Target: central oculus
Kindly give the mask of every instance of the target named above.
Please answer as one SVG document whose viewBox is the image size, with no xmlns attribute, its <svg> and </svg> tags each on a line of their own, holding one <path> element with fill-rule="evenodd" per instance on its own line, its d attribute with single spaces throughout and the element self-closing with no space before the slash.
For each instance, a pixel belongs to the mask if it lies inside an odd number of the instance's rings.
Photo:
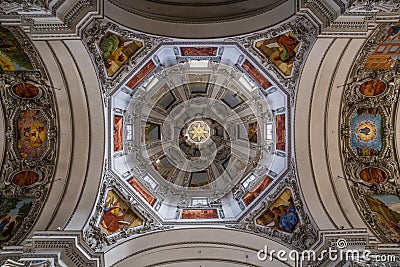
<svg viewBox="0 0 400 267">
<path fill-rule="evenodd" d="M 187 135 L 189 138 L 189 140 L 197 144 L 199 144 L 203 143 L 210 138 L 210 128 L 208 124 L 203 121 L 193 121 L 189 126 L 187 129 Z"/>
</svg>

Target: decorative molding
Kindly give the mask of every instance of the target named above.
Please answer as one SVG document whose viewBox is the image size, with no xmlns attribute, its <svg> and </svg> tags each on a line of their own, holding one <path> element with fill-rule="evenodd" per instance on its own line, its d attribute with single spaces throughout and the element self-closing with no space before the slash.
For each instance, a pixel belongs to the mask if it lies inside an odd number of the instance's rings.
<svg viewBox="0 0 400 267">
<path fill-rule="evenodd" d="M 311 220 L 306 210 L 305 209 L 296 177 L 294 165 L 293 163 L 286 177 L 275 187 L 273 192 L 268 194 L 262 201 L 237 224 L 228 224 L 227 227 L 229 227 L 254 232 L 260 235 L 274 240 L 278 240 L 282 241 L 296 249 L 302 250 L 310 248 L 317 240 L 317 229 L 315 225 Z M 280 196 L 285 189 L 290 189 L 292 194 L 294 207 L 295 208 L 300 220 L 300 225 L 295 228 L 291 234 L 271 227 L 258 225 L 256 222 L 256 218 L 264 211 L 274 203 L 276 199 Z"/>
<path fill-rule="evenodd" d="M 105 19 L 100 19 L 94 21 L 86 27 L 83 33 L 82 40 L 90 54 L 97 71 L 102 89 L 103 94 L 105 97 L 119 85 L 129 73 L 137 69 L 141 62 L 146 61 L 147 55 L 159 45 L 164 38 L 156 37 L 141 33 L 131 31 Z M 111 78 L 107 75 L 103 57 L 100 52 L 99 45 L 99 40 L 108 32 L 115 33 L 125 38 L 137 40 L 143 42 L 143 47 L 135 54 L 125 62 L 115 74 Z"/>
<path fill-rule="evenodd" d="M 106 249 L 108 246 L 116 244 L 118 240 L 130 237 L 136 235 L 140 235 L 152 231 L 168 229 L 168 227 L 161 225 L 157 218 L 153 217 L 152 213 L 149 212 L 144 204 L 142 199 L 138 196 L 130 193 L 127 185 L 123 183 L 111 173 L 106 173 L 103 178 L 102 181 L 98 203 L 97 203 L 93 214 L 83 232 L 83 239 L 89 247 L 95 251 L 100 251 Z M 113 234 L 107 235 L 100 229 L 99 225 L 101 221 L 107 193 L 110 190 L 117 192 L 123 202 L 143 219 L 143 225 L 138 227 L 119 231 Z"/>
<path fill-rule="evenodd" d="M 380 12 L 391 13 L 395 12 L 399 10 L 400 4 L 398 1 L 384 1 L 364 0 L 351 0 L 349 4 L 349 6 L 345 13 L 345 15 L 362 15 L 366 16 Z"/>
<path fill-rule="evenodd" d="M 22 246 L 4 247 L 0 250 L 0 264 L 16 264 L 10 266 L 20 266 L 19 263 L 23 266 L 31 265 L 36 266 L 65 266 L 65 264 L 72 266 L 84 266 L 97 267 L 104 266 L 103 254 L 97 253 L 93 253 L 91 249 L 83 242 L 81 232 L 68 231 L 58 232 L 46 231 L 48 232 L 35 232 L 32 238 L 26 240 Z"/>
<path fill-rule="evenodd" d="M 56 39 L 75 38 L 80 36 L 82 28 L 90 21 L 94 18 L 102 15 L 102 9 L 103 1 L 95 0 L 87 0 L 69 1 L 61 0 L 48 2 L 50 0 L 29 0 L 13 1 L 7 0 L 0 3 L 0 12 L 3 16 L 0 20 L 3 24 L 12 25 L 21 25 L 27 28 L 34 39 Z"/>
<path fill-rule="evenodd" d="M 250 53 L 252 57 L 256 58 L 261 65 L 267 70 L 272 72 L 277 79 L 277 84 L 281 85 L 289 92 L 290 100 L 290 106 L 294 106 L 297 85 L 304 63 L 303 58 L 306 58 L 310 49 L 316 40 L 317 36 L 317 29 L 309 20 L 304 17 L 296 16 L 288 22 L 282 24 L 277 27 L 256 33 L 239 37 L 231 38 L 235 41 L 239 43 Z M 255 42 L 264 39 L 270 39 L 281 35 L 286 32 L 290 32 L 294 34 L 300 42 L 300 47 L 295 57 L 295 61 L 293 63 L 292 71 L 290 76 L 286 76 L 274 65 L 270 59 L 265 57 L 255 46 Z"/>
</svg>

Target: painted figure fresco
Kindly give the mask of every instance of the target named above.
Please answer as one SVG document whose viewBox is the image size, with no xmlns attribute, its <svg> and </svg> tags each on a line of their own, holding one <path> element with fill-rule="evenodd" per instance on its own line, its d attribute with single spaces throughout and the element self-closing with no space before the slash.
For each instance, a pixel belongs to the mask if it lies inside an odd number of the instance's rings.
<svg viewBox="0 0 400 267">
<path fill-rule="evenodd" d="M 183 56 L 194 56 L 192 57 L 201 56 L 216 56 L 217 51 L 217 47 L 180 47 L 182 57 Z"/>
<path fill-rule="evenodd" d="M 135 89 L 151 71 L 155 69 L 156 66 L 152 60 L 151 60 L 143 66 L 137 73 L 137 74 L 132 77 L 128 82 L 126 85 L 128 87 L 132 89 Z"/>
<path fill-rule="evenodd" d="M 11 239 L 13 235 L 17 232 L 26 216 L 28 216 L 33 204 L 34 199 L 30 198 L 10 198 L 8 199 L 1 199 L 0 206 L 0 244 L 4 243 Z"/>
<path fill-rule="evenodd" d="M 33 70 L 32 64 L 29 58 L 23 50 L 22 47 L 11 33 L 7 28 L 0 27 L 0 67 L 2 71 L 28 71 Z"/>
<path fill-rule="evenodd" d="M 17 131 L 18 137 L 18 150 L 23 158 L 32 159 L 37 159 L 44 153 L 48 146 L 47 137 L 47 123 L 45 118 L 42 113 L 38 110 L 21 110 L 18 119 Z"/>
<path fill-rule="evenodd" d="M 276 125 L 275 123 L 276 129 L 276 149 L 279 150 L 285 151 L 286 145 L 286 133 L 285 118 L 285 114 L 278 114 L 280 115 L 276 115 Z"/>
<path fill-rule="evenodd" d="M 274 65 L 286 76 L 290 76 L 292 71 L 294 61 L 300 45 L 300 43 L 298 40 L 290 31 L 277 37 L 258 41 L 255 45 L 265 57 L 269 58 Z"/>
<path fill-rule="evenodd" d="M 258 123 L 257 121 L 253 121 L 248 123 L 248 138 L 249 142 L 256 143 L 257 143 L 257 137 L 258 127 Z"/>
<path fill-rule="evenodd" d="M 262 226 L 267 226 L 275 228 L 290 233 L 300 224 L 299 217 L 294 207 L 292 196 L 290 189 L 286 189 L 273 204 L 269 207 L 256 219 L 256 223 Z"/>
<path fill-rule="evenodd" d="M 374 212 L 376 218 L 381 225 L 386 229 L 388 233 L 388 237 L 394 238 L 400 241 L 400 199 L 398 196 L 387 194 L 383 194 L 381 195 L 365 195 L 365 199 L 372 212 Z"/>
<path fill-rule="evenodd" d="M 155 204 L 156 200 L 156 198 L 148 192 L 148 190 L 134 177 L 131 178 L 126 181 L 143 197 L 152 207 Z"/>
<path fill-rule="evenodd" d="M 114 33 L 109 32 L 104 36 L 100 39 L 99 46 L 102 56 L 103 56 L 106 69 L 107 75 L 110 76 L 114 75 L 123 64 L 143 46 L 142 42 L 122 37 Z"/>
<path fill-rule="evenodd" d="M 12 89 L 15 94 L 16 95 L 22 98 L 32 98 L 36 97 L 39 93 L 39 88 L 36 86 L 30 83 L 18 83 L 14 85 L 13 85 Z"/>
<path fill-rule="evenodd" d="M 400 34 L 399 30 L 400 28 L 400 24 L 396 23 L 389 26 L 384 34 L 380 38 L 378 45 L 374 51 L 367 59 L 364 66 L 367 69 L 387 69 L 395 67 L 396 61 L 391 58 L 394 55 L 400 53 Z"/>
<path fill-rule="evenodd" d="M 114 118 L 114 131 L 113 135 L 114 145 L 114 152 L 121 151 L 123 148 L 123 117 L 121 116 L 115 115 Z"/>
<path fill-rule="evenodd" d="M 377 108 L 359 108 L 351 118 L 351 145 L 355 153 L 359 156 L 378 156 L 382 148 L 382 138 L 381 134 L 382 124 L 382 118 Z"/>
<path fill-rule="evenodd" d="M 380 42 L 396 42 L 400 41 L 400 23 L 396 23 L 388 27 L 388 28 L 384 35 L 380 38 Z"/>
<path fill-rule="evenodd" d="M 39 181 L 39 174 L 33 171 L 23 171 L 16 173 L 12 179 L 12 182 L 16 185 L 21 187 L 33 185 Z"/>
<path fill-rule="evenodd" d="M 377 80 L 372 80 L 370 81 L 364 82 L 360 87 L 359 89 L 361 93 L 362 94 L 369 97 L 380 95 L 382 93 L 386 90 L 386 85 L 384 82 Z"/>
<path fill-rule="evenodd" d="M 116 232 L 122 229 L 126 229 L 142 225 L 144 221 L 134 213 L 119 197 L 114 191 L 110 190 L 107 194 L 105 205 L 103 208 L 103 213 L 100 224 L 100 227 L 103 232 L 108 235 Z"/>
<path fill-rule="evenodd" d="M 249 190 L 249 192 L 245 194 L 242 198 L 243 201 L 246 205 L 247 206 L 263 192 L 273 180 L 273 179 L 267 176 L 265 176 L 261 181 L 256 184 L 253 188 Z"/>
<path fill-rule="evenodd" d="M 264 89 L 270 88 L 271 84 L 268 79 L 264 77 L 262 73 L 257 70 L 248 60 L 244 60 L 246 61 L 242 64 L 242 67 L 245 71 L 249 73 L 252 78 Z"/>
<path fill-rule="evenodd" d="M 182 212 L 181 219 L 218 219 L 218 213 L 216 209 L 203 209 L 199 210 L 193 209 L 183 209 Z"/>
<path fill-rule="evenodd" d="M 360 178 L 366 182 L 373 184 L 376 184 L 381 183 L 385 181 L 387 176 L 386 175 L 385 171 L 381 170 L 383 169 L 372 167 L 367 167 L 369 168 L 364 168 L 360 173 Z"/>
</svg>

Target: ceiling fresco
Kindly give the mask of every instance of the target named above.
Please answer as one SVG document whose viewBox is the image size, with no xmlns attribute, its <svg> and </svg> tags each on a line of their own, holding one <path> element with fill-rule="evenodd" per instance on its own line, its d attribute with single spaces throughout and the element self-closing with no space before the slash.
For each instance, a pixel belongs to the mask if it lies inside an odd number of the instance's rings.
<svg viewBox="0 0 400 267">
<path fill-rule="evenodd" d="M 164 5 L 176 5 L 178 10 L 161 10 L 157 1 L 140 1 L 137 6 L 124 0 L 80 1 L 74 10 L 68 1 L 38 1 L 22 0 L 17 4 L 7 0 L 0 3 L 0 15 L 21 17 L 18 21 L 8 17 L 6 23 L 0 16 L 0 115 L 4 114 L 4 154 L 0 172 L 0 266 L 14 266 L 47 264 L 51 266 L 122 266 L 141 253 L 175 253 L 174 246 L 195 251 L 197 260 L 205 250 L 231 246 L 235 254 L 243 253 L 247 266 L 258 266 L 264 263 L 250 263 L 248 251 L 256 255 L 255 246 L 264 242 L 289 251 L 315 251 L 319 260 L 298 260 L 308 266 L 331 266 L 324 250 L 339 247 L 341 240 L 347 246 L 398 255 L 400 240 L 400 173 L 396 127 L 398 123 L 400 42 L 399 4 L 392 1 L 295 1 L 298 14 L 267 28 L 238 36 L 196 39 L 160 36 L 131 29 L 107 15 L 103 8 L 113 3 L 126 12 L 166 23 L 187 23 L 186 7 L 208 9 L 212 6 L 221 8 L 226 1 L 188 1 L 164 1 Z M 231 16 L 248 17 L 259 12 L 250 8 L 230 15 L 229 10 L 194 15 L 193 22 L 228 22 Z M 199 229 L 214 233 L 225 231 L 226 238 L 239 239 L 231 243 L 213 236 L 180 236 L 180 232 Z M 323 94 L 331 95 L 332 86 L 339 94 L 333 123 L 328 112 L 329 100 L 319 102 Z M 53 182 L 65 178 L 53 211 L 42 208 L 52 200 Z M 67 155 L 69 167 L 62 166 L 60 146 L 63 135 L 69 138 L 71 155 Z M 291 1 L 273 1 L 270 5 L 257 1 L 266 13 Z M 88 174 L 94 151 L 101 151 L 98 162 L 94 161 L 97 175 Z M 336 266 L 371 266 L 364 262 L 338 260 Z M 64 20 L 56 25 L 43 23 L 63 10 Z M 80 129 L 88 134 L 81 141 L 73 128 L 83 121 L 89 123 Z M 325 122 L 315 122 L 315 113 L 325 107 Z M 63 129 L 62 112 L 70 112 L 69 129 Z M 52 214 L 38 232 L 35 225 L 44 215 Z M 298 133 L 307 135 L 309 143 L 298 147 Z M 302 74 L 316 71 L 312 87 Z M 309 118 L 298 113 L 298 105 L 303 105 L 309 109 Z M 338 69 L 342 59 L 350 65 L 345 74 Z M 299 157 L 309 157 L 310 166 L 301 166 Z M 330 59 L 336 51 L 332 47 L 342 51 L 339 61 Z M 353 59 L 345 57 L 353 47 L 359 49 Z M 101 117 L 102 127 L 90 123 L 95 116 Z M 331 82 L 328 92 L 316 88 L 326 82 Z M 301 103 L 300 94 L 310 94 L 309 103 Z M 67 199 L 67 189 L 73 192 L 77 189 L 76 199 Z M 340 168 L 344 176 L 334 177 L 332 168 Z M 59 110 L 63 94 L 70 103 Z M 327 158 L 338 149 L 337 163 Z M 57 170 L 64 167 L 67 174 L 59 177 Z M 83 171 L 70 178 L 74 167 Z M 297 120 L 304 123 L 305 131 L 300 131 Z M 309 53 L 320 55 L 322 59 L 309 58 Z M 336 178 L 344 183 L 343 188 L 337 188 Z M 166 233 L 169 244 L 158 237 Z M 227 1 L 240 7 L 243 1 Z M 91 140 L 92 136 L 101 137 L 98 143 Z M 332 85 L 343 80 L 345 84 L 337 87 Z M 390 13 L 387 18 L 380 17 L 385 12 Z M 148 11 L 147 3 L 156 9 Z M 358 214 L 347 214 L 348 208 Z M 173 21 L 173 13 L 181 16 Z M 312 177 L 307 180 L 300 173 Z"/>
<path fill-rule="evenodd" d="M 0 231 L 0 244 L 14 245 L 19 243 L 26 235 L 40 214 L 42 206 L 48 193 L 46 185 L 53 179 L 53 175 L 56 157 L 57 130 L 52 91 L 44 82 L 46 75 L 42 67 L 34 68 L 39 65 L 40 60 L 33 47 L 21 32 L 19 28 L 12 27 L 8 28 L 0 27 L 0 32 L 3 36 L 0 44 L 2 66 L 1 93 L 1 102 L 6 118 L 6 141 L 7 151 L 1 168 L 0 189 L 1 198 Z"/>
<path fill-rule="evenodd" d="M 398 208 L 399 202 L 399 170 L 397 154 L 395 150 L 393 126 L 395 122 L 396 107 L 398 99 L 398 91 L 399 81 L 395 65 L 388 62 L 391 55 L 397 53 L 395 49 L 390 50 L 387 46 L 394 46 L 397 38 L 397 24 L 384 24 L 378 28 L 364 48 L 358 59 L 359 64 L 354 66 L 344 93 L 342 113 L 342 145 L 343 157 L 354 199 L 359 206 L 361 213 L 371 228 L 383 242 L 399 242 L 399 233 L 398 228 L 400 212 Z M 377 62 L 378 57 L 382 64 Z"/>
</svg>

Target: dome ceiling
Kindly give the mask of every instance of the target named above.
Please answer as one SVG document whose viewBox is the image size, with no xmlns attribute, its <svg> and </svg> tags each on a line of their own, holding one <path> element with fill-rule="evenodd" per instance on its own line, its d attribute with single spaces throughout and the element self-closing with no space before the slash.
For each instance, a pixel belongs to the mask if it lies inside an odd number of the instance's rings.
<svg viewBox="0 0 400 267">
<path fill-rule="evenodd" d="M 106 243 L 112 242 L 141 233 L 167 227 L 178 227 L 190 225 L 207 225 L 255 228 L 267 235 L 272 235 L 271 229 L 279 229 L 281 235 L 296 247 L 308 246 L 316 236 L 315 231 L 300 197 L 292 162 L 292 112 L 296 80 L 301 64 L 296 58 L 307 53 L 311 41 L 298 31 L 295 25 L 302 25 L 301 32 L 306 31 L 311 35 L 316 34 L 313 26 L 304 18 L 295 18 L 279 27 L 279 32 L 273 29 L 243 37 L 239 40 L 226 40 L 188 41 L 177 39 L 164 39 L 126 30 L 106 20 L 93 23 L 86 29 L 84 40 L 95 61 L 102 86 L 105 104 L 106 152 L 106 165 L 98 200 L 99 209 L 93 211 L 85 237 L 93 248 L 102 249 Z M 293 220 L 289 226 L 274 224 L 273 216 L 277 212 L 289 212 Z M 123 224 L 113 226 L 111 216 L 121 216 Z M 268 204 L 260 205 L 263 198 L 268 195 L 272 198 Z M 298 236 L 304 238 L 304 242 L 298 242 Z M 94 238 L 99 235 L 103 236 L 101 240 Z M 250 51 L 243 48 L 252 46 Z"/>
<path fill-rule="evenodd" d="M 282 136 L 280 132 L 273 130 L 276 123 L 284 133 L 287 125 L 284 117 L 287 104 L 286 94 L 270 81 L 250 62 L 250 58 L 244 59 L 238 45 L 221 45 L 209 42 L 207 46 L 183 43 L 174 45 L 163 44 L 151 57 L 156 60 L 145 61 L 137 72 L 130 75 L 118 90 L 114 91 L 111 99 L 114 115 L 109 120 L 114 128 L 112 138 L 113 150 L 109 152 L 113 157 L 112 164 L 115 174 L 137 188 L 141 187 L 140 192 L 146 191 L 159 215 L 166 220 L 197 218 L 196 212 L 210 211 L 210 219 L 225 219 L 233 220 L 241 214 L 244 203 L 235 199 L 231 192 L 234 187 L 241 188 L 245 194 L 258 183 L 262 184 L 264 190 L 283 173 L 288 166 L 284 156 L 277 157 L 273 155 L 276 139 L 280 139 L 278 147 L 285 154 L 289 130 Z M 270 106 L 277 107 L 279 111 L 272 111 Z M 177 211 L 170 208 L 175 206 L 180 207 Z M 184 215 L 190 211 L 192 215 Z M 280 119 L 275 123 L 275 117 Z"/>
</svg>

